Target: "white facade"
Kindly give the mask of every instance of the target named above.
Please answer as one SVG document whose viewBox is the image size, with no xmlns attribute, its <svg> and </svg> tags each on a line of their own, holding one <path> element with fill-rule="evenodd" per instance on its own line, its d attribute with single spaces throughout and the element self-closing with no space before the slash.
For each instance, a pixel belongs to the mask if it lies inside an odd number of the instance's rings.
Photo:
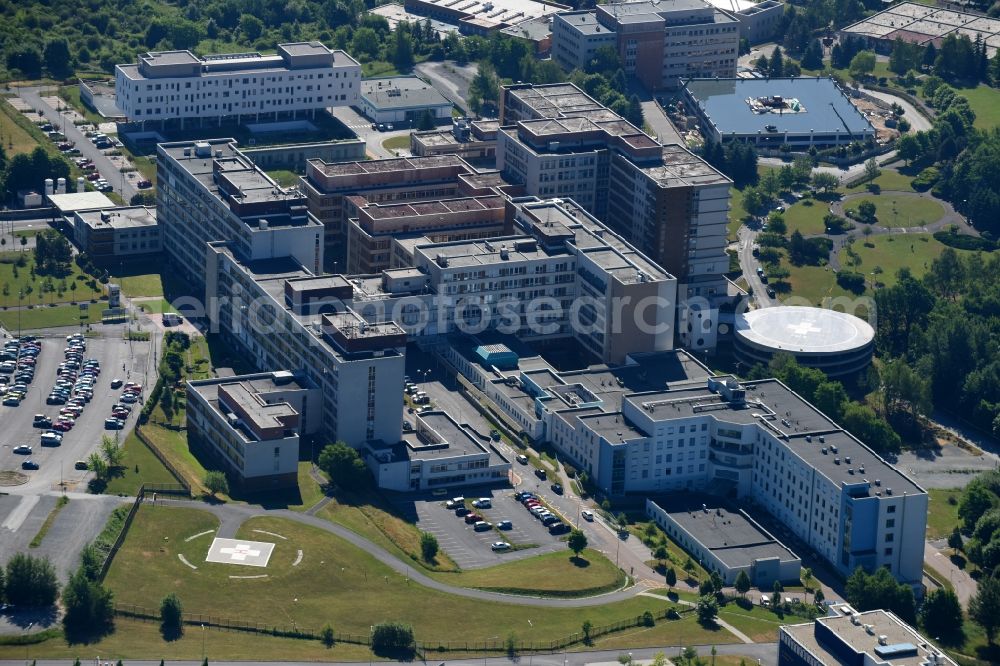
<svg viewBox="0 0 1000 666">
<path fill-rule="evenodd" d="M 150 52 L 140 56 L 137 64 L 117 65 L 115 80 L 116 102 L 128 118 L 133 121 L 237 117 L 268 118 L 331 107 L 355 105 L 358 100 L 361 72 L 360 64 L 344 52 L 331 50 L 319 42 L 279 44 L 277 55 L 262 55 L 258 53 L 213 55 L 200 58 L 187 51 Z"/>
</svg>

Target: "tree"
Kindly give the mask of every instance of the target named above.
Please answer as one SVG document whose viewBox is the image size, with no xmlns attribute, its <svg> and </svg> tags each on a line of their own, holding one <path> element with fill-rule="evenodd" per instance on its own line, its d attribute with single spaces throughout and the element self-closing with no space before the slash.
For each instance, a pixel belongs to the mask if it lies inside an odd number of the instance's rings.
<svg viewBox="0 0 1000 666">
<path fill-rule="evenodd" d="M 15 44 L 7 51 L 6 62 L 7 68 L 13 70 L 17 70 L 23 74 L 26 78 L 39 78 L 41 74 L 42 62 L 42 57 L 38 50 L 32 45 L 22 43 L 20 44 Z"/>
<path fill-rule="evenodd" d="M 122 450 L 112 438 L 104 434 L 101 439 L 100 450 L 103 457 L 109 468 L 115 468 L 120 466 L 123 454 Z"/>
<path fill-rule="evenodd" d="M 959 527 L 956 526 L 948 538 L 948 546 L 957 552 L 963 549 L 963 541 Z"/>
<path fill-rule="evenodd" d="M 488 62 L 480 62 L 475 76 L 470 83 L 468 101 L 471 110 L 475 113 L 489 113 L 497 107 L 499 96 L 499 82 L 494 68 Z"/>
<path fill-rule="evenodd" d="M 439 550 L 439 545 L 435 536 L 428 532 L 422 532 L 420 540 L 421 551 L 423 559 L 427 562 L 432 562 L 434 561 Z"/>
<path fill-rule="evenodd" d="M 818 39 L 813 39 L 809 44 L 803 54 L 800 62 L 802 69 L 817 70 L 823 69 L 823 56 L 822 47 Z"/>
<path fill-rule="evenodd" d="M 589 645 L 591 641 L 591 632 L 593 628 L 592 622 L 588 619 L 582 623 L 581 629 L 584 636 L 584 642 Z"/>
<path fill-rule="evenodd" d="M 872 157 L 865 162 L 864 167 L 865 179 L 869 182 L 874 181 L 881 173 L 879 166 L 874 157 Z"/>
<path fill-rule="evenodd" d="M 880 608 L 892 611 L 903 620 L 912 624 L 916 619 L 914 598 L 912 588 L 907 584 L 897 582 L 888 569 L 879 567 L 873 574 L 868 574 L 859 567 L 847 580 L 845 596 L 850 604 L 859 611 L 871 610 Z"/>
<path fill-rule="evenodd" d="M 954 591 L 942 588 L 931 591 L 926 597 L 920 611 L 920 621 L 928 635 L 938 638 L 947 638 L 960 634 L 963 621 L 963 615 L 960 602 Z"/>
<path fill-rule="evenodd" d="M 173 390 L 171 386 L 164 386 L 160 393 L 160 398 L 159 403 L 164 415 L 168 422 L 172 421 L 174 409 Z"/>
<path fill-rule="evenodd" d="M 251 14 L 242 14 L 239 19 L 239 29 L 248 41 L 252 42 L 260 38 L 263 32 L 264 26 L 263 22 L 258 18 Z"/>
<path fill-rule="evenodd" d="M 658 561 L 662 561 L 668 558 L 669 554 L 667 549 L 664 544 L 660 543 L 653 551 L 653 557 Z"/>
<path fill-rule="evenodd" d="M 406 72 L 411 70 L 414 63 L 413 42 L 410 34 L 406 31 L 397 28 L 394 34 L 394 40 L 392 62 L 399 71 Z"/>
<path fill-rule="evenodd" d="M 919 139 L 915 136 L 911 134 L 903 134 L 897 141 L 896 146 L 898 157 L 904 160 L 907 165 L 916 160 L 920 157 L 922 151 Z"/>
<path fill-rule="evenodd" d="M 822 588 L 817 588 L 814 594 L 813 598 L 814 604 L 819 605 L 824 601 L 825 595 Z"/>
<path fill-rule="evenodd" d="M 72 65 L 69 47 L 67 40 L 63 37 L 48 40 L 46 43 L 43 52 L 43 58 L 45 67 L 54 78 L 62 78 L 72 72 Z"/>
<path fill-rule="evenodd" d="M 819 385 L 816 389 L 812 402 L 822 412 L 836 421 L 839 421 L 842 416 L 845 404 L 849 399 L 847 392 L 843 385 L 839 382 L 827 381 Z"/>
<path fill-rule="evenodd" d="M 381 45 L 380 39 L 378 35 L 372 28 L 366 27 L 361 27 L 354 31 L 353 37 L 351 43 L 351 53 L 363 60 L 365 59 L 372 60 L 376 59 L 379 53 Z"/>
<path fill-rule="evenodd" d="M 712 589 L 715 593 L 719 593 L 723 588 L 724 583 L 722 579 L 720 574 L 716 571 L 712 571 L 709 579 L 712 585 Z"/>
<path fill-rule="evenodd" d="M 367 483 L 368 475 L 367 467 L 356 450 L 341 442 L 325 446 L 318 458 L 318 465 L 329 477 L 334 484 L 346 490 L 359 490 Z"/>
<path fill-rule="evenodd" d="M 813 580 L 813 574 L 810 568 L 806 567 L 802 569 L 800 577 L 807 595 L 811 588 L 811 584 Z"/>
<path fill-rule="evenodd" d="M 714 595 L 701 595 L 697 603 L 696 610 L 699 623 L 705 626 L 714 625 L 716 617 L 718 613 L 718 604 Z"/>
<path fill-rule="evenodd" d="M 574 552 L 574 558 L 579 558 L 580 554 L 583 550 L 587 548 L 588 542 L 587 536 L 580 529 L 575 529 L 571 531 L 568 540 L 568 548 Z"/>
<path fill-rule="evenodd" d="M 93 452 L 87 459 L 87 468 L 94 473 L 97 480 L 100 481 L 106 481 L 108 476 L 108 465 L 98 452 Z"/>
<path fill-rule="evenodd" d="M 734 583 L 734 586 L 737 592 L 744 598 L 751 588 L 751 581 L 745 570 L 740 570 Z"/>
<path fill-rule="evenodd" d="M 988 641 L 992 646 L 998 628 L 1000 628 L 1000 578 L 989 576 L 979 582 L 977 592 L 970 602 L 969 607 L 969 616 L 983 627 L 987 635 Z"/>
<path fill-rule="evenodd" d="M 15 553 L 6 565 L 6 576 L 5 595 L 7 602 L 16 606 L 35 607 L 45 607 L 52 606 L 58 597 L 58 581 L 54 568 L 47 558 L 38 558 L 22 553 Z"/>
<path fill-rule="evenodd" d="M 210 493 L 213 498 L 220 494 L 229 494 L 229 488 L 228 481 L 225 474 L 221 471 L 215 470 L 210 470 L 205 473 L 204 483 L 205 487 Z"/>
<path fill-rule="evenodd" d="M 873 224 L 877 221 L 876 216 L 877 209 L 875 204 L 871 201 L 865 200 L 858 205 L 857 212 L 858 219 L 866 224 Z"/>
<path fill-rule="evenodd" d="M 784 64 L 782 52 L 780 47 L 775 47 L 768 65 L 768 76 L 771 78 L 781 78 L 784 74 Z"/>
<path fill-rule="evenodd" d="M 335 641 L 334 631 L 330 624 L 326 624 L 321 630 L 320 635 L 320 639 L 324 646 L 328 648 L 332 648 Z"/>
<path fill-rule="evenodd" d="M 383 622 L 373 626 L 371 638 L 372 650 L 377 654 L 389 652 L 407 651 L 413 648 L 413 631 L 409 625 L 395 622 Z"/>
<path fill-rule="evenodd" d="M 828 192 L 836 188 L 839 184 L 839 180 L 836 175 L 826 172 L 818 171 L 812 175 L 811 180 L 813 187 L 821 190 L 824 192 Z"/>
<path fill-rule="evenodd" d="M 114 611 L 111 592 L 106 590 L 99 582 L 89 579 L 82 567 L 72 575 L 67 583 L 62 595 L 65 612 L 63 619 L 64 629 L 67 635 L 72 641 L 89 640 L 102 635 L 112 627 Z"/>
<path fill-rule="evenodd" d="M 982 515 L 995 506 L 996 501 L 995 496 L 975 478 L 963 492 L 958 507 L 958 516 L 962 518 L 965 529 L 969 532 L 973 530 Z"/>
<path fill-rule="evenodd" d="M 425 109 L 419 116 L 417 122 L 417 129 L 421 131 L 428 131 L 436 129 L 436 123 L 433 115 L 430 111 Z"/>
<path fill-rule="evenodd" d="M 876 61 L 876 57 L 874 51 L 861 51 L 851 59 L 849 67 L 849 72 L 852 78 L 858 79 L 863 78 L 871 74 L 874 70 Z"/>
<path fill-rule="evenodd" d="M 175 640 L 181 637 L 183 633 L 183 611 L 181 602 L 175 594 L 171 593 L 161 599 L 160 610 L 161 632 L 165 640 Z"/>
<path fill-rule="evenodd" d="M 783 586 L 780 580 L 776 579 L 775 580 L 772 587 L 773 600 L 776 605 L 780 601 L 781 595 L 784 590 Z"/>
<path fill-rule="evenodd" d="M 668 587 L 671 591 L 677 583 L 677 577 L 675 569 L 672 567 L 668 567 L 665 574 L 665 581 Z"/>
</svg>

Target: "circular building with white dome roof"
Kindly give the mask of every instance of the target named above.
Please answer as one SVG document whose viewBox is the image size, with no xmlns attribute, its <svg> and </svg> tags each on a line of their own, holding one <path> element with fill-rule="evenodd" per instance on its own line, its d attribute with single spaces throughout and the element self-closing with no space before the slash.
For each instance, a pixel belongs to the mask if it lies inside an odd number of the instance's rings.
<svg viewBox="0 0 1000 666">
<path fill-rule="evenodd" d="M 767 364 L 776 353 L 790 353 L 801 365 L 820 369 L 831 377 L 841 377 L 862 371 L 870 365 L 873 354 L 875 331 L 867 322 L 855 316 L 833 310 L 811 307 L 777 306 L 750 311 L 736 316 L 734 337 L 736 356 L 741 363 L 751 365 L 758 363 Z"/>
</svg>

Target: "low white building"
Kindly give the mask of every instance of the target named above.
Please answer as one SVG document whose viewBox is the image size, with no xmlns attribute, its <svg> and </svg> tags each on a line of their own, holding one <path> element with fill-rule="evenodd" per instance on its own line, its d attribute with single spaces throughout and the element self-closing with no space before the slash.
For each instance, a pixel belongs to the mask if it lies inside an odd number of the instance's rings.
<svg viewBox="0 0 1000 666">
<path fill-rule="evenodd" d="M 436 122 L 451 120 L 453 104 L 430 84 L 414 76 L 403 76 L 365 79 L 361 82 L 360 111 L 375 123 L 408 123 L 415 122 L 426 112 L 430 112 Z"/>
<path fill-rule="evenodd" d="M 422 490 L 446 486 L 450 488 L 470 485 L 507 484 L 511 462 L 493 444 L 488 436 L 474 431 L 459 424 L 445 412 L 433 411 L 416 416 L 412 429 L 405 432 L 402 441 L 390 444 L 371 442 L 364 447 L 362 454 L 373 473 L 380 488 L 404 492 Z"/>
<path fill-rule="evenodd" d="M 187 382 L 187 416 L 189 441 L 193 448 L 200 448 L 222 464 L 230 477 L 245 490 L 264 490 L 297 486 L 300 436 L 316 432 L 321 426 L 321 395 L 319 390 L 311 387 L 286 370 L 248 375 Z"/>
<path fill-rule="evenodd" d="M 226 118 L 266 120 L 293 117 L 300 112 L 313 112 L 330 107 L 356 105 L 360 88 L 361 68 L 359 63 L 342 50 L 332 50 L 318 41 L 278 44 L 277 54 L 263 55 L 259 53 L 221 54 L 199 57 L 187 50 L 144 53 L 136 64 L 117 64 L 115 74 L 116 103 L 131 121 L 147 121 L 188 120 L 209 118 L 221 121 Z"/>
<path fill-rule="evenodd" d="M 130 206 L 90 210 L 74 211 L 73 216 L 74 239 L 78 247 L 96 261 L 127 258 L 139 255 L 158 253 L 162 250 L 161 234 L 156 215 L 156 207 Z"/>
</svg>

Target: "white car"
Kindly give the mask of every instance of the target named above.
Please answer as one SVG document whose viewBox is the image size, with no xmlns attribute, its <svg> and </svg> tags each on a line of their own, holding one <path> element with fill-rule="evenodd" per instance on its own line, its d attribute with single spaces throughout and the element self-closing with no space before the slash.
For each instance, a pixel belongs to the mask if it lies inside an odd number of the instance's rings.
<svg viewBox="0 0 1000 666">
<path fill-rule="evenodd" d="M 584 519 L 590 522 L 593 522 L 594 518 L 593 512 L 589 510 L 581 510 L 581 514 Z"/>
<path fill-rule="evenodd" d="M 494 542 L 491 546 L 492 550 L 498 552 L 506 551 L 512 549 L 509 543 L 503 541 Z"/>
</svg>

